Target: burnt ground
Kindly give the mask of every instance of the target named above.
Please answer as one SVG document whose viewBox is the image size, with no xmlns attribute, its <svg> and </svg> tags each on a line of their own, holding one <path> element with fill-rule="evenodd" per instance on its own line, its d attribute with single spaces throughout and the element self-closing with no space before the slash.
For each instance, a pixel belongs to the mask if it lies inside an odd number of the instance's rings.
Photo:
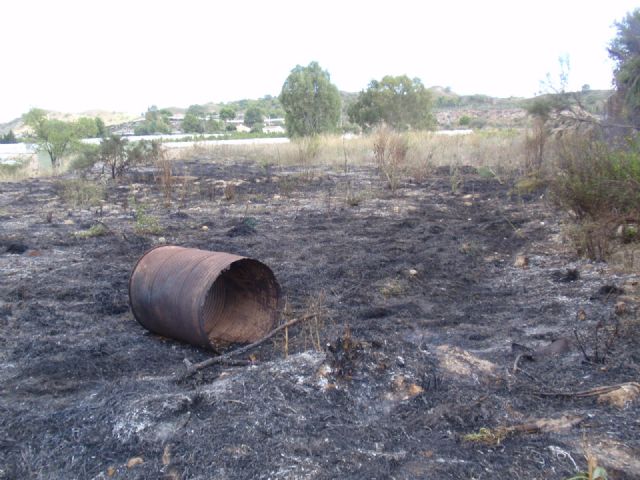
<svg viewBox="0 0 640 480">
<path fill-rule="evenodd" d="M 172 205 L 167 207 L 151 173 L 141 171 L 119 184 L 109 184 L 103 206 L 83 209 L 62 201 L 56 179 L 40 179 L 0 185 L 0 479 L 130 479 L 529 478 L 567 478 L 586 468 L 585 451 L 589 450 L 614 479 L 640 478 L 640 402 L 633 400 L 633 388 L 615 404 L 603 396 L 552 395 L 639 380 L 640 353 L 635 305 L 638 275 L 617 273 L 611 267 L 576 258 L 562 240 L 561 218 L 541 195 L 518 196 L 496 180 L 482 178 L 468 168 L 462 185 L 453 190 L 448 171 L 436 172 L 422 183 L 407 183 L 392 197 L 372 168 L 360 167 L 346 174 L 321 168 L 310 173 L 293 168 L 266 177 L 264 168 L 249 163 L 191 161 L 180 163 L 176 171 L 192 177 L 174 186 Z M 128 307 L 127 280 L 135 261 L 152 245 L 166 243 L 250 256 L 270 265 L 280 282 L 287 305 L 282 321 L 312 311 L 315 318 L 290 330 L 287 352 L 282 335 L 252 352 L 252 366 L 213 366 L 185 379 L 185 363 L 208 359 L 212 353 L 149 333 L 135 321 Z M 163 226 L 160 235 L 136 234 L 134 210 L 141 206 Z M 74 235 L 100 221 L 109 228 L 107 235 L 85 238 Z M 534 351 L 564 337 L 567 348 L 552 355 Z M 611 344 L 604 361 L 587 362 L 573 334 L 575 328 L 591 361 Z M 238 183 L 233 199 L 222 197 L 225 181 Z"/>
</svg>

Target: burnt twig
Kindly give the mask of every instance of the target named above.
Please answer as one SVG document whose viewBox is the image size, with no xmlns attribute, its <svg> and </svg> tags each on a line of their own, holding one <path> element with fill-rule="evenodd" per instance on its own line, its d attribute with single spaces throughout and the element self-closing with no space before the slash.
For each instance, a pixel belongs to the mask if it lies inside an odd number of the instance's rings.
<svg viewBox="0 0 640 480">
<path fill-rule="evenodd" d="M 546 397 L 567 397 L 586 398 L 606 394 L 624 387 L 629 386 L 636 388 L 640 388 L 640 383 L 636 382 L 627 382 L 608 386 L 593 387 L 595 388 L 582 391 L 572 392 L 532 392 L 534 395 Z"/>
<path fill-rule="evenodd" d="M 261 345 L 282 331 L 303 321 L 314 317 L 317 314 L 308 314 L 292 320 L 279 326 L 270 332 L 265 336 L 259 340 L 250 344 L 219 356 L 210 358 L 198 363 L 187 365 L 187 371 L 183 377 L 187 377 L 200 370 L 212 365 L 219 364 L 225 364 L 230 361 L 231 358 L 245 353 Z"/>
<path fill-rule="evenodd" d="M 582 353 L 585 360 L 585 361 L 590 363 L 591 361 L 589 357 L 586 352 L 582 342 L 578 334 L 577 329 L 574 328 L 573 331 L 575 338 L 576 336 L 577 343 Z"/>
</svg>

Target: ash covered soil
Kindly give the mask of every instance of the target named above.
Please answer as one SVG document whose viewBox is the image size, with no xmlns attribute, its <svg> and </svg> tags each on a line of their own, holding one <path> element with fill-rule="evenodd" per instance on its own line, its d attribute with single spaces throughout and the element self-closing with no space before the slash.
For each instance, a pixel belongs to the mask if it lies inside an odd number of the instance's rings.
<svg viewBox="0 0 640 480">
<path fill-rule="evenodd" d="M 221 159 L 211 162 L 193 160 L 177 162 L 170 207 L 151 170 L 136 171 L 119 184 L 109 183 L 103 206 L 81 209 L 61 200 L 59 179 L 37 179 L 0 185 L 0 479 L 255 479 L 566 478 L 586 468 L 585 452 L 590 451 L 613 479 L 640 478 L 640 401 L 635 401 L 640 362 L 636 306 L 638 276 L 576 258 L 561 238 L 561 215 L 540 195 L 514 195 L 508 185 L 466 169 L 454 191 L 448 169 L 434 173 L 421 183 L 406 183 L 392 196 L 373 167 L 357 167 L 348 173 L 327 169 L 273 169 Z M 279 281 L 287 304 L 280 322 L 308 314 L 310 320 L 273 339 L 242 358 L 253 361 L 251 366 L 217 365 L 185 378 L 185 363 L 206 360 L 213 353 L 147 332 L 134 319 L 128 307 L 127 279 L 138 257 L 163 239 L 170 244 L 249 256 L 270 265 Z M 142 204 L 163 228 L 159 235 L 137 233 L 134 210 Z M 101 222 L 107 235 L 85 238 L 74 234 Z M 227 183 L 237 184 L 231 199 L 222 194 Z M 608 392 L 595 388 L 624 384 Z"/>
</svg>

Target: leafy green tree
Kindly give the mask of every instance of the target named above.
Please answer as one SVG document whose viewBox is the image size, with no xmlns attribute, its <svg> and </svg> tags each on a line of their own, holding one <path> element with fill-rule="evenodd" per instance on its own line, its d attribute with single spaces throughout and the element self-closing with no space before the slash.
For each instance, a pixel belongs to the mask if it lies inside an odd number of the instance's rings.
<svg viewBox="0 0 640 480">
<path fill-rule="evenodd" d="M 208 133 L 213 133 L 222 131 L 223 129 L 222 123 L 216 120 L 211 116 L 209 116 L 205 123 L 205 132 Z"/>
<path fill-rule="evenodd" d="M 5 135 L 0 137 L 0 144 L 13 144 L 18 143 L 18 142 L 13 131 L 14 130 L 9 130 Z"/>
<path fill-rule="evenodd" d="M 109 169 L 111 174 L 112 179 L 114 179 L 118 176 L 120 176 L 125 169 L 127 164 L 127 146 L 128 140 L 117 135 L 112 135 L 101 140 L 100 149 L 100 158 Z"/>
<path fill-rule="evenodd" d="M 205 129 L 205 120 L 199 117 L 192 113 L 186 113 L 184 118 L 182 122 L 182 130 L 187 133 L 204 133 Z"/>
<path fill-rule="evenodd" d="M 94 118 L 84 117 L 80 117 L 75 123 L 75 127 L 78 138 L 94 138 L 98 136 L 98 127 L 96 122 Z"/>
<path fill-rule="evenodd" d="M 207 112 L 204 106 L 196 104 L 189 106 L 186 112 L 186 114 L 191 114 L 199 118 L 204 118 L 207 116 Z"/>
<path fill-rule="evenodd" d="M 230 107 L 222 107 L 219 113 L 219 119 L 225 122 L 232 120 L 236 117 L 236 111 L 234 108 Z"/>
<path fill-rule="evenodd" d="M 264 128 L 264 124 L 260 122 L 258 123 L 254 123 L 251 127 L 250 133 L 262 133 Z"/>
<path fill-rule="evenodd" d="M 32 132 L 29 140 L 36 144 L 40 150 L 45 151 L 49 156 L 51 160 L 53 169 L 57 169 L 60 166 L 61 158 L 72 150 L 78 139 L 77 130 L 73 123 L 60 121 L 61 120 L 48 119 L 46 112 L 40 109 L 34 108 L 24 115 L 23 119 L 25 124 L 30 128 Z"/>
<path fill-rule="evenodd" d="M 253 106 L 248 108 L 245 112 L 244 119 L 244 124 L 249 127 L 253 127 L 256 124 L 262 124 L 264 121 L 264 114 L 263 109 L 257 106 Z"/>
<path fill-rule="evenodd" d="M 611 42 L 609 46 L 609 54 L 616 64 L 614 72 L 614 80 L 619 107 L 617 114 L 629 120 L 636 126 L 640 126 L 640 7 L 631 12 L 620 22 L 616 23 L 617 35 Z"/>
<path fill-rule="evenodd" d="M 412 79 L 404 75 L 402 76 L 385 76 L 379 81 L 375 80 L 371 81 L 367 89 L 360 92 L 357 99 L 348 109 L 348 114 L 350 121 L 359 125 L 364 129 L 368 130 L 381 123 L 385 123 L 398 130 L 415 129 L 427 129 L 433 127 L 434 121 L 431 111 L 432 107 L 431 93 L 426 89 L 418 78 Z"/>
<path fill-rule="evenodd" d="M 134 130 L 135 135 L 163 134 L 167 134 L 171 132 L 171 129 L 169 119 L 171 115 L 171 111 L 165 109 L 160 110 L 155 106 L 150 107 L 145 114 L 145 121 L 139 125 Z"/>
<path fill-rule="evenodd" d="M 469 115 L 464 115 L 462 116 L 461 116 L 458 122 L 459 126 L 469 126 L 471 123 L 471 117 L 467 116 Z"/>
<path fill-rule="evenodd" d="M 329 73 L 321 68 L 317 62 L 312 62 L 306 67 L 298 65 L 291 71 L 284 83 L 279 98 L 280 102 L 285 113 L 285 121 L 288 137 L 309 136 L 336 130 L 341 115 L 341 99 L 337 87 L 331 83 Z"/>
<path fill-rule="evenodd" d="M 182 131 L 189 133 L 204 133 L 206 129 L 207 116 L 207 112 L 204 106 L 195 104 L 190 106 L 188 108 L 182 123 Z"/>
<path fill-rule="evenodd" d="M 107 128 L 103 120 L 99 117 L 95 117 L 95 122 L 97 131 L 97 135 L 102 138 L 104 138 L 107 134 L 108 133 Z"/>
</svg>

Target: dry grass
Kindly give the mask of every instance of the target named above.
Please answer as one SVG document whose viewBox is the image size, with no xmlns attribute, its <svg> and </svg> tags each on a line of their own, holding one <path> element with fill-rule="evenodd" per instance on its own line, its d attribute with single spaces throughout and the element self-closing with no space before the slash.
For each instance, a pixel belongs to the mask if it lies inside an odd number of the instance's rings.
<svg viewBox="0 0 640 480">
<path fill-rule="evenodd" d="M 105 199 L 106 191 L 105 187 L 102 183 L 81 179 L 69 179 L 58 181 L 55 186 L 59 196 L 64 202 L 77 208 L 88 208 L 98 206 Z"/>
<path fill-rule="evenodd" d="M 13 163 L 0 164 L 0 182 L 19 181 L 34 176 L 35 173 L 29 165 L 31 162 L 27 160 L 18 159 Z"/>
<path fill-rule="evenodd" d="M 408 140 L 406 136 L 394 131 L 384 124 L 374 131 L 373 142 L 374 160 L 381 174 L 385 179 L 389 188 L 395 193 L 399 183 L 399 178 L 407 169 L 406 161 L 409 148 Z"/>
<path fill-rule="evenodd" d="M 156 162 L 156 180 L 159 184 L 162 191 L 165 205 L 167 207 L 171 206 L 173 185 L 173 177 L 172 161 L 168 159 L 165 155 L 161 155 Z"/>
<path fill-rule="evenodd" d="M 524 171 L 526 156 L 525 147 L 525 132 L 517 130 L 493 130 L 477 132 L 467 135 L 441 135 L 435 132 L 410 132 L 403 134 L 408 143 L 406 158 L 407 171 L 411 176 L 427 173 L 434 167 L 449 166 L 465 166 L 484 167 L 493 171 L 499 175 L 503 172 L 514 172 L 519 174 Z M 339 171 L 349 170 L 353 166 L 374 165 L 374 134 L 368 135 L 346 137 L 335 135 L 325 135 L 317 137 L 313 142 L 301 141 L 275 144 L 229 145 L 196 144 L 188 148 L 170 150 L 170 158 L 185 159 L 193 159 L 237 162 L 243 160 L 261 165 L 288 166 L 299 166 L 303 163 L 308 165 L 330 167 Z"/>
</svg>

